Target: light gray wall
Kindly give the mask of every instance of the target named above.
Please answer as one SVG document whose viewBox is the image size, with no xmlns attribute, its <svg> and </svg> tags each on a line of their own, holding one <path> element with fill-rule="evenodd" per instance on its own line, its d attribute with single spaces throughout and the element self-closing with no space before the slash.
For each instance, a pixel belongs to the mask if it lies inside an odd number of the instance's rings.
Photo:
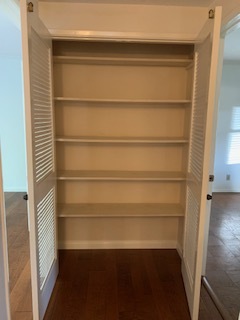
<svg viewBox="0 0 240 320">
<path fill-rule="evenodd" d="M 240 192 L 240 62 L 230 63 L 224 62 L 219 105 L 219 109 L 217 131 L 216 147 L 214 168 L 215 180 L 213 188 L 213 191 L 218 192 Z M 230 175 L 230 180 L 226 180 L 226 175 Z M 233 149 L 234 145 L 236 148 L 235 153 Z M 235 155 L 235 159 L 232 158 Z"/>
<path fill-rule="evenodd" d="M 2 155 L 3 177 L 4 191 L 26 191 L 26 166 L 25 143 L 24 125 L 23 106 L 22 70 L 22 64 L 21 57 L 13 57 L 11 58 L 0 56 L 0 131 Z"/>
<path fill-rule="evenodd" d="M 26 191 L 27 184 L 26 179 L 26 160 L 25 145 L 24 122 L 23 99 L 22 69 L 21 46 L 21 35 L 19 23 L 16 19 L 15 24 L 7 11 L 0 5 L 0 141 L 2 150 L 3 176 L 4 191 Z"/>
</svg>

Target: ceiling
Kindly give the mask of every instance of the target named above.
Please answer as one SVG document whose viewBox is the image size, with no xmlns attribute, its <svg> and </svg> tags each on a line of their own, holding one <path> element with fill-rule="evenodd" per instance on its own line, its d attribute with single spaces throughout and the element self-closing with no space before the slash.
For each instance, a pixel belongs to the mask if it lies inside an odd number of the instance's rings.
<svg viewBox="0 0 240 320">
<path fill-rule="evenodd" d="M 46 2 L 65 2 L 86 3 L 99 3 L 120 4 L 137 4 L 152 5 L 156 5 L 177 6 L 191 6 L 202 7 L 206 7 L 210 6 L 213 1 L 214 0 L 41 0 L 39 1 Z"/>
<path fill-rule="evenodd" d="M 0 55 L 2 55 L 10 57 L 21 56 L 21 36 L 20 29 L 12 22 L 10 18 L 8 18 L 6 14 L 1 11 L 0 12 Z"/>
</svg>

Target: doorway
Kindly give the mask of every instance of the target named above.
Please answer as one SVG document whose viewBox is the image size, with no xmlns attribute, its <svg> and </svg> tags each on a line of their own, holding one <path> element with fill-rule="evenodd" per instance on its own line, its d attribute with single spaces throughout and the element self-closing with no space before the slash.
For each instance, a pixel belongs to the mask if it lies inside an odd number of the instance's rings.
<svg viewBox="0 0 240 320">
<path fill-rule="evenodd" d="M 206 268 L 206 276 L 209 283 L 220 302 L 223 311 L 229 319 L 235 320 L 239 317 L 240 305 L 240 230 L 239 224 L 240 220 L 240 211 L 239 207 L 240 197 L 240 155 L 239 151 L 240 141 L 240 93 L 239 89 L 240 79 L 240 29 L 236 29 L 226 34 L 224 48 L 224 56 L 222 78 L 218 114 L 214 168 L 215 180 L 213 186 L 213 197 L 211 211 L 209 234 L 207 263 Z"/>
<path fill-rule="evenodd" d="M 26 159 L 24 114 L 23 99 L 22 74 L 21 39 L 21 35 L 19 13 L 19 8 L 14 3 L 4 4 L 0 6 L 0 41 L 1 45 L 0 52 L 0 97 L 1 101 L 0 106 L 1 111 L 0 124 L 0 129 L 2 156 L 3 186 L 5 201 L 5 205 L 7 233 L 7 243 L 9 267 L 9 287 L 10 299 L 11 319 L 19 319 L 24 316 L 24 319 L 32 319 L 31 287 L 30 264 L 29 238 L 27 208 L 27 203 L 23 198 L 27 190 Z"/>
</svg>

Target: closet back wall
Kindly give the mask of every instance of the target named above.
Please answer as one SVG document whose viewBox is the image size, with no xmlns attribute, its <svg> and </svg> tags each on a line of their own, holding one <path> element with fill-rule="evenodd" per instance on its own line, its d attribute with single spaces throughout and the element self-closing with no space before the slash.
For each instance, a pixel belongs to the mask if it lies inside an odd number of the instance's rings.
<svg viewBox="0 0 240 320">
<path fill-rule="evenodd" d="M 185 185 L 191 109 L 191 91 L 193 60 L 193 45 L 170 45 L 117 43 L 54 41 L 54 62 L 55 107 L 58 181 L 59 244 L 63 248 L 181 248 L 185 205 Z"/>
</svg>

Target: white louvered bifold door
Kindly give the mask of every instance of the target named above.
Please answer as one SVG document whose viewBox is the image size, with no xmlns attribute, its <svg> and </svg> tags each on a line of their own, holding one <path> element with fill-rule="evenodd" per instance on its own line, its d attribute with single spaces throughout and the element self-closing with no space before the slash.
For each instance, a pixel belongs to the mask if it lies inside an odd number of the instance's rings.
<svg viewBox="0 0 240 320">
<path fill-rule="evenodd" d="M 205 219 L 207 212 L 206 200 L 207 195 L 210 159 L 211 141 L 213 125 L 213 113 L 216 97 L 215 98 L 218 55 L 218 51 L 220 40 L 221 8 L 217 7 L 215 11 L 215 19 L 208 21 L 208 33 L 204 32 L 204 40 L 195 46 L 195 61 L 194 72 L 193 95 L 190 144 L 189 147 L 189 158 L 186 197 L 185 229 L 184 236 L 182 267 L 182 272 L 191 316 L 193 320 L 198 320 L 198 315 L 202 267 Z M 207 27 L 206 25 L 204 31 Z"/>
<path fill-rule="evenodd" d="M 56 233 L 56 190 L 55 167 L 54 136 L 53 95 L 52 97 L 52 57 L 51 40 L 47 31 L 38 17 L 37 10 L 37 1 L 32 1 L 33 5 L 33 12 L 28 12 L 26 1 L 22 0 L 21 5 L 23 56 L 24 86 L 26 125 L 27 157 L 28 177 L 28 183 L 30 231 L 31 268 L 33 307 L 34 319 L 43 319 L 58 273 L 58 267 Z"/>
</svg>

